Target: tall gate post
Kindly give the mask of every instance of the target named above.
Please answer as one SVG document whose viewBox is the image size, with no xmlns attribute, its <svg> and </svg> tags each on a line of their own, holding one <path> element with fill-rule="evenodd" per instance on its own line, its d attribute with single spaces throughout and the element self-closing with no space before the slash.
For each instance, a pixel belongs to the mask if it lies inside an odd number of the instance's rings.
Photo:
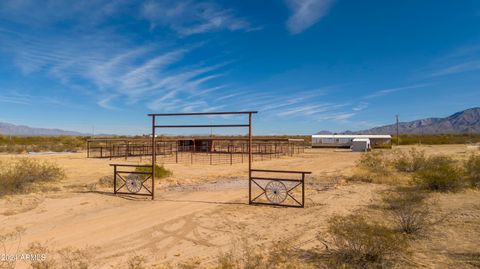
<svg viewBox="0 0 480 269">
<path fill-rule="evenodd" d="M 155 115 L 153 115 L 152 118 L 152 200 L 154 200 L 154 193 L 155 175 L 156 156 L 156 126 L 155 128 L 156 123 L 155 119 Z"/>
<path fill-rule="evenodd" d="M 251 172 L 252 164 L 252 113 L 249 113 L 249 136 L 248 148 L 249 160 L 248 169 L 249 167 L 249 204 L 251 204 L 251 182 L 252 170 Z"/>
</svg>

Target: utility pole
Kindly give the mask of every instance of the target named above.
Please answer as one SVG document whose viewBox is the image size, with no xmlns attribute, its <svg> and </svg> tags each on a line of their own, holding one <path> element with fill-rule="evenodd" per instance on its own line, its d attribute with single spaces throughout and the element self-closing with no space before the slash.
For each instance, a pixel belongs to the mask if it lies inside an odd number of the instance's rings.
<svg viewBox="0 0 480 269">
<path fill-rule="evenodd" d="M 399 144 L 399 139 L 400 141 L 399 136 L 399 116 L 397 113 L 396 118 L 396 129 L 397 143 L 397 147 Z"/>
</svg>

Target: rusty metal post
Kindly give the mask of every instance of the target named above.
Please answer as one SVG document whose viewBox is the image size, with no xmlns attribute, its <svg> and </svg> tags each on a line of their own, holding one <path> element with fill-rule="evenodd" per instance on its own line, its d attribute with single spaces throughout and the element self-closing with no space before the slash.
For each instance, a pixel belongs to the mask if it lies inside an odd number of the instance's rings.
<svg viewBox="0 0 480 269">
<path fill-rule="evenodd" d="M 116 184 L 117 180 L 117 167 L 115 164 L 114 169 L 114 194 L 118 193 L 117 192 Z"/>
<path fill-rule="evenodd" d="M 302 173 L 302 203 L 301 207 L 304 208 L 305 202 L 305 173 Z"/>
<path fill-rule="evenodd" d="M 242 142 L 241 147 L 241 161 L 243 165 L 244 162 L 244 145 Z"/>
<path fill-rule="evenodd" d="M 249 167 L 249 204 L 251 204 L 251 186 L 252 168 L 252 127 L 252 113 L 249 113 L 249 121 L 248 125 L 249 131 L 249 140 L 248 144 L 249 162 L 248 169 Z"/>
<path fill-rule="evenodd" d="M 87 140 L 87 158 L 91 157 L 90 156 L 90 141 Z"/>
<path fill-rule="evenodd" d="M 152 118 L 152 200 L 154 200 L 155 174 L 156 156 L 156 146 L 155 148 L 156 142 L 156 138 L 155 134 L 156 132 L 155 119 L 155 115 L 153 115 Z"/>
<path fill-rule="evenodd" d="M 129 150 L 129 143 L 127 139 L 126 141 L 125 156 L 125 160 L 129 159 L 128 158 Z"/>
<path fill-rule="evenodd" d="M 195 151 L 195 140 L 193 140 L 193 147 L 191 151 L 191 164 L 193 164 L 194 155 L 193 155 Z"/>
</svg>

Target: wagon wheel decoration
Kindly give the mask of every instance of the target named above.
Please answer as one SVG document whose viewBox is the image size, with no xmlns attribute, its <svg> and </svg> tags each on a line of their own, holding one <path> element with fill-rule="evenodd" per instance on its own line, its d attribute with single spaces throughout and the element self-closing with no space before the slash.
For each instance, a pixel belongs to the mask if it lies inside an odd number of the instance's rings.
<svg viewBox="0 0 480 269">
<path fill-rule="evenodd" d="M 271 181 L 266 185 L 265 190 L 265 194 L 270 203 L 276 204 L 280 204 L 284 202 L 287 197 L 287 189 L 283 182 L 277 181 Z"/>
<path fill-rule="evenodd" d="M 134 193 L 138 193 L 141 189 L 143 185 L 141 179 L 142 178 L 138 175 L 130 175 L 126 177 L 125 185 L 129 192 Z"/>
</svg>

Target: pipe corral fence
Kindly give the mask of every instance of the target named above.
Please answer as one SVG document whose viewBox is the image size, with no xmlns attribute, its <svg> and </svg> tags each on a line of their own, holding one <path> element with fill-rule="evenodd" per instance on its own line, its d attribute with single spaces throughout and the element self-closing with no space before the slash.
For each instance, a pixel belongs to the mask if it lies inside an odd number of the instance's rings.
<svg viewBox="0 0 480 269">
<path fill-rule="evenodd" d="M 157 161 L 163 163 L 187 163 L 214 164 L 225 164 L 244 163 L 248 162 L 248 138 L 211 138 L 194 137 L 190 138 L 157 138 L 155 142 L 155 152 L 157 157 Z M 126 159 L 134 157 L 148 157 L 152 155 L 152 138 L 131 138 L 123 139 L 104 138 L 100 139 L 91 139 L 87 141 L 87 158 L 122 158 Z M 261 161 L 266 160 L 303 153 L 306 145 L 304 139 L 274 138 L 254 138 L 252 141 L 252 161 Z"/>
</svg>

